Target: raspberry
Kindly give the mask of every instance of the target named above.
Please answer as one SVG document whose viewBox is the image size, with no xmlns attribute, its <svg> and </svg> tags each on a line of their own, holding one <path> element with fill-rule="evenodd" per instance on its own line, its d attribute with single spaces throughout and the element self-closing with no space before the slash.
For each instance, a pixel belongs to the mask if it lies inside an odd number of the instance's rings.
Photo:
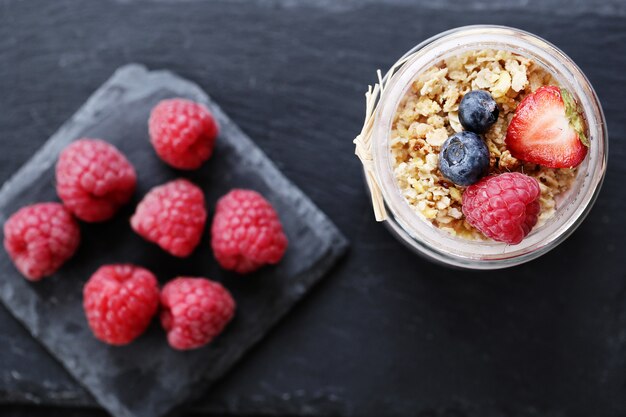
<svg viewBox="0 0 626 417">
<path fill-rule="evenodd" d="M 165 285 L 161 294 L 161 322 L 167 333 L 168 342 L 173 349 L 184 350 L 197 348 L 207 344 L 222 331 L 234 315 L 235 303 L 230 293 L 219 283 L 203 278 L 179 277 Z"/>
<path fill-rule="evenodd" d="M 104 265 L 93 274 L 85 285 L 83 291 L 83 305 L 88 323 L 96 338 L 111 345 L 123 345 L 131 342 L 145 331 L 156 312 L 159 304 L 159 290 L 157 280 L 151 272 L 144 268 L 128 264 Z"/>
<path fill-rule="evenodd" d="M 64 263 L 73 256 L 80 242 L 80 230 L 78 224 L 67 209 L 59 203 L 41 203 L 21 208 L 8 219 L 4 225 L 4 244 L 5 248 L 16 267 L 24 277 L 32 281 L 37 281 L 46 276 L 52 275 Z"/>
<path fill-rule="evenodd" d="M 540 188 L 536 179 L 523 174 L 514 172 L 484 178 L 479 182 L 468 187 L 463 194 L 462 203 L 462 210 L 470 224 L 492 239 L 510 244 L 518 244 L 530 231 L 537 221 L 540 208 L 539 204 Z"/>
<path fill-rule="evenodd" d="M 277 214 L 271 204 L 255 191 L 236 189 L 221 198 L 218 202 L 212 225 L 212 248 L 216 259 L 223 268 L 243 274 L 251 272 L 266 264 L 275 264 L 279 262 L 285 253 L 288 242 Z"/>
<path fill-rule="evenodd" d="M 97 222 L 106 220 L 112 217 L 119 208 L 130 200 L 135 189 L 136 181 L 136 175 L 133 167 L 123 154 L 112 145 L 99 139 L 88 139 L 84 138 L 76 141 L 63 150 L 56 166 L 56 188 L 59 196 L 67 208 L 78 218 L 87 222 Z"/>
<path fill-rule="evenodd" d="M 131 225 L 134 230 L 145 239 L 155 243 L 174 256 L 183 257 L 190 255 L 198 244 L 202 236 L 207 216 L 204 197 L 202 190 L 191 182 L 183 179 L 178 179 L 156 187 L 149 191 L 138 205 L 135 213 L 131 219 Z"/>
<path fill-rule="evenodd" d="M 178 98 L 160 101 L 152 110 L 149 121 L 149 131 L 152 145 L 160 158 L 166 163 L 175 168 L 188 170 L 197 169 L 212 155 L 215 141 L 218 134 L 218 127 L 212 115 L 204 106 L 189 100 Z"/>
</svg>

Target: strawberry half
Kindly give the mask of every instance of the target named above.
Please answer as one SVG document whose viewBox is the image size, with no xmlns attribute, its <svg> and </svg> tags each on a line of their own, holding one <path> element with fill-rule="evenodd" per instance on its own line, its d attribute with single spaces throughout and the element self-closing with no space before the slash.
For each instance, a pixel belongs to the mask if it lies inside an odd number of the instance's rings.
<svg viewBox="0 0 626 417">
<path fill-rule="evenodd" d="M 590 143 L 585 135 L 585 122 L 574 99 L 567 90 L 554 86 L 543 86 L 523 99 L 518 106 L 507 130 L 506 143 L 508 149 L 515 158 L 552 168 L 570 168 L 579 165 L 585 157 Z"/>
</svg>

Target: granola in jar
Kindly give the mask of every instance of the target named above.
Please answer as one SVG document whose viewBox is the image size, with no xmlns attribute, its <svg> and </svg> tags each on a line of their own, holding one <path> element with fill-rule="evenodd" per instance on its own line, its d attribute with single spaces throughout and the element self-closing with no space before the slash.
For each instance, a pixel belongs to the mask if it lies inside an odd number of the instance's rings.
<svg viewBox="0 0 626 417">
<path fill-rule="evenodd" d="M 512 156 L 505 142 L 508 127 L 520 102 L 529 94 L 544 86 L 554 86 L 558 84 L 551 74 L 533 60 L 506 50 L 483 49 L 469 51 L 443 60 L 422 73 L 413 81 L 410 88 L 399 104 L 393 121 L 390 145 L 395 179 L 404 198 L 417 213 L 435 226 L 456 236 L 472 240 L 484 240 L 488 238 L 466 220 L 462 208 L 462 198 L 465 188 L 449 181 L 441 173 L 438 166 L 439 154 L 442 145 L 453 133 L 464 131 L 459 119 L 459 105 L 464 95 L 473 90 L 484 90 L 489 92 L 498 105 L 499 115 L 494 125 L 482 135 L 489 151 L 489 174 L 493 175 L 508 172 L 520 172 L 537 179 L 541 191 L 539 199 L 540 209 L 538 224 L 542 224 L 554 215 L 558 197 L 569 189 L 576 178 L 577 168 L 552 168 L 519 160 Z"/>
</svg>

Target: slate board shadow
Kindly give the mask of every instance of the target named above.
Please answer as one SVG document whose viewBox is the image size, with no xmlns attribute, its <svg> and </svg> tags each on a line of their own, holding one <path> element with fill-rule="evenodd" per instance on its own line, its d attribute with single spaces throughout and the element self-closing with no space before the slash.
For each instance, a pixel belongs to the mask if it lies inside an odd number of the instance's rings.
<svg viewBox="0 0 626 417">
<path fill-rule="evenodd" d="M 72 375 L 88 389 L 102 406 L 116 417 L 155 417 L 170 413 L 183 403 L 196 397 L 221 376 L 287 312 L 332 266 L 347 249 L 347 241 L 319 209 L 279 172 L 274 165 L 198 86 L 165 71 L 147 71 L 144 67 L 134 64 L 120 68 L 0 191 L 0 219 L 2 223 L 22 205 L 43 201 L 56 201 L 53 170 L 59 152 L 70 142 L 80 137 L 95 137 L 107 140 L 123 151 L 138 170 L 138 189 L 132 202 L 111 221 L 95 225 L 81 224 L 83 238 L 78 254 L 56 274 L 38 283 L 29 283 L 18 274 L 4 250 L 0 251 L 0 297 L 5 305 Z M 264 194 L 278 210 L 290 243 L 286 256 L 278 266 L 266 268 L 250 276 L 242 277 L 220 270 L 212 256 L 207 232 L 198 248 L 189 259 L 176 259 L 131 232 L 128 220 L 141 196 L 151 187 L 181 176 L 191 179 L 205 191 L 209 212 L 209 225 L 216 200 L 233 187 L 252 188 Z M 81 303 L 83 284 L 101 264 L 130 262 L 145 266 L 154 271 L 162 283 L 176 276 L 205 276 L 222 282 L 232 293 L 238 304 L 236 317 L 223 334 L 207 347 L 187 352 L 177 352 L 168 347 L 164 333 L 156 320 L 142 337 L 125 347 L 110 347 L 94 339 L 85 321 Z M 198 171 L 184 172 L 170 169 L 157 158 L 149 143 L 147 125 L 150 110 L 159 100 L 175 96 L 189 98 L 206 104 L 217 118 L 221 128 L 213 158 Z"/>
</svg>

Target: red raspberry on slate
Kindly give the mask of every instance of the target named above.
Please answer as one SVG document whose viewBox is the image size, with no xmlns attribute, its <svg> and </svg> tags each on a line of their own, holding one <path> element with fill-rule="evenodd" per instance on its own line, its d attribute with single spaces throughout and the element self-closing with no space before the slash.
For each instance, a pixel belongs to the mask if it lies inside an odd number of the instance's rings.
<svg viewBox="0 0 626 417">
<path fill-rule="evenodd" d="M 207 215 L 205 207 L 204 195 L 201 189 L 192 183 L 184 179 L 178 179 L 156 187 L 150 190 L 139 204 L 131 220 L 131 227 L 146 240 L 156 243 L 164 250 L 177 257 L 185 257 L 191 254 L 200 241 L 203 233 Z"/>
<path fill-rule="evenodd" d="M 99 222 L 111 218 L 119 208 L 130 200 L 135 189 L 136 183 L 136 174 L 132 165 L 120 151 L 112 145 L 102 140 L 84 138 L 75 141 L 62 151 L 56 166 L 56 188 L 59 196 L 67 208 L 78 218 L 87 222 Z"/>
<path fill-rule="evenodd" d="M 245 274 L 253 271 L 267 264 L 276 264 L 281 260 L 286 250 L 288 242 L 277 214 L 271 204 L 255 191 L 240 189 L 234 189 L 218 201 L 216 211 L 212 225 L 212 248 L 216 259 L 223 268 Z"/>
<path fill-rule="evenodd" d="M 128 264 L 104 265 L 93 274 L 83 288 L 83 305 L 88 323 L 96 338 L 111 345 L 123 345 L 129 343 L 143 333 L 150 323 L 158 308 L 159 302 L 159 290 L 157 280 L 151 272 L 144 268 Z"/>
<path fill-rule="evenodd" d="M 219 283 L 203 278 L 179 277 L 166 284 L 161 293 L 161 322 L 167 333 L 168 342 L 173 349 L 184 350 L 197 348 L 207 344 L 222 331 L 234 315 L 235 303 L 230 293 Z"/>
<path fill-rule="evenodd" d="M 462 210 L 469 223 L 486 235 L 494 240 L 511 244 L 518 244 L 530 231 L 537 221 L 540 208 L 539 204 L 540 190 L 539 184 L 536 179 L 517 172 L 512 172 L 484 178 L 477 183 L 468 187 L 463 194 L 462 203 Z"/>
<path fill-rule="evenodd" d="M 206 107 L 192 101 L 178 98 L 160 101 L 152 110 L 149 121 L 149 131 L 152 145 L 160 158 L 166 163 L 175 168 L 188 170 L 197 169 L 207 160 L 211 157 L 218 132 L 218 127 L 212 115 Z"/>
<path fill-rule="evenodd" d="M 4 225 L 4 244 L 5 248 L 16 267 L 24 277 L 32 281 L 37 281 L 46 276 L 52 275 L 64 263 L 73 256 L 80 243 L 80 230 L 78 224 L 67 209 L 59 203 L 40 203 L 21 208 L 8 219 Z"/>
</svg>

